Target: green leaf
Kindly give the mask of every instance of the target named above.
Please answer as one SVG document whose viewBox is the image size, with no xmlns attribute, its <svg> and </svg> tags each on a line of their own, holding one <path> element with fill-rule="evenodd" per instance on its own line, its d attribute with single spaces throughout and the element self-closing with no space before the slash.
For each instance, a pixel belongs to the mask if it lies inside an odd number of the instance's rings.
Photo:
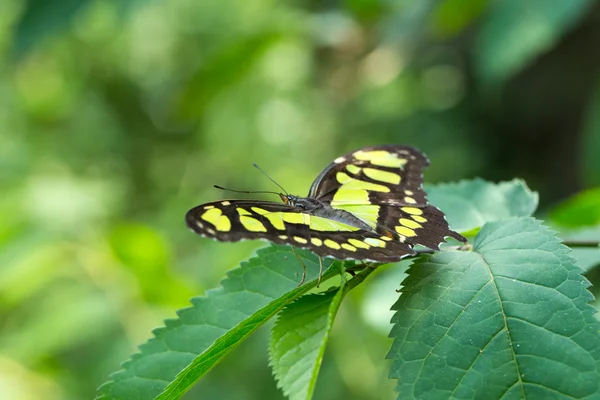
<svg viewBox="0 0 600 400">
<path fill-rule="evenodd" d="M 600 187 L 598 187 L 581 192 L 557 206 L 549 213 L 550 219 L 555 223 L 563 226 L 572 228 L 579 227 L 596 225 L 600 224 Z"/>
<path fill-rule="evenodd" d="M 278 384 L 288 398 L 295 400 L 312 398 L 326 345 L 333 322 L 345 293 L 345 279 L 342 279 L 342 283 L 337 290 L 321 294 L 312 294 L 304 296 L 288 306 L 280 313 L 273 329 L 269 348 L 271 364 Z"/>
<path fill-rule="evenodd" d="M 538 194 L 530 190 L 523 181 L 517 179 L 496 184 L 478 179 L 473 180 L 464 180 L 457 183 L 430 185 L 425 186 L 430 202 L 441 209 L 446 215 L 447 220 L 453 229 L 463 233 L 474 230 L 489 222 L 509 217 L 530 216 L 535 212 L 538 204 Z"/>
<path fill-rule="evenodd" d="M 99 399 L 166 399 L 179 398 L 194 383 L 255 330 L 285 306 L 315 286 L 319 272 L 318 258 L 308 251 L 296 250 L 298 255 L 307 268 L 307 283 L 298 288 L 302 269 L 290 247 L 273 245 L 257 251 L 257 255 L 230 272 L 220 288 L 208 292 L 205 296 L 192 299 L 192 307 L 180 310 L 177 319 L 167 320 L 164 327 L 153 331 L 155 337 L 140 347 L 140 352 L 123 364 L 123 369 L 111 375 L 110 381 L 100 387 Z M 331 268 L 323 275 L 323 281 L 337 274 L 339 269 Z"/>
<path fill-rule="evenodd" d="M 594 2 L 590 0 L 504 0 L 494 2 L 490 8 L 479 33 L 475 48 L 475 67 L 478 74 L 484 82 L 502 82 L 518 72 L 542 53 L 548 51 L 579 19 Z"/>
<path fill-rule="evenodd" d="M 560 243 L 554 233 L 532 218 L 513 218 L 486 224 L 475 239 L 473 252 L 450 251 L 437 253 L 422 259 L 411 267 L 400 298 L 394 306 L 393 346 L 388 356 L 394 360 L 390 375 L 398 380 L 399 398 L 421 398 L 436 399 L 459 398 L 513 399 L 580 398 L 600 398 L 600 323 L 594 316 L 595 310 L 588 304 L 593 298 L 587 289 L 589 283 L 569 255 L 569 249 Z"/>
</svg>

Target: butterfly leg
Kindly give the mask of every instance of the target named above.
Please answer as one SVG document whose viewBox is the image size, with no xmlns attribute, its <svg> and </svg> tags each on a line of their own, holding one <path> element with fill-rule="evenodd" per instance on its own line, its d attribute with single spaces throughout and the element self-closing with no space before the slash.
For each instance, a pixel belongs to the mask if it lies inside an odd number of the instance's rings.
<svg viewBox="0 0 600 400">
<path fill-rule="evenodd" d="M 323 271 L 323 268 L 322 257 L 319 256 L 319 267 L 320 265 L 319 274 L 317 285 L 316 287 L 318 288 L 320 285 L 321 280 Z"/>
<path fill-rule="evenodd" d="M 303 269 L 302 277 L 297 287 L 301 286 L 304 282 L 306 277 L 306 267 L 296 252 L 294 247 L 292 246 L 290 246 L 292 250 L 292 251 L 298 260 L 301 265 Z"/>
</svg>

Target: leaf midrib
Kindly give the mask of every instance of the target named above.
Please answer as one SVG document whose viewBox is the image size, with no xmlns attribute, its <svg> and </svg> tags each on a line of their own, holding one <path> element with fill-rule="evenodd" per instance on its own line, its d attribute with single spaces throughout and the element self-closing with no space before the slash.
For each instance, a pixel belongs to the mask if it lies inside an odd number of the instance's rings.
<svg viewBox="0 0 600 400">
<path fill-rule="evenodd" d="M 521 388 L 523 398 L 527 398 L 524 388 L 524 383 L 522 380 L 521 373 L 516 355 L 515 348 L 514 348 L 512 336 L 508 327 L 508 323 L 506 314 L 503 302 L 490 265 L 485 258 L 483 254 L 477 251 L 474 251 L 481 259 L 488 272 L 493 288 L 499 303 L 503 320 L 504 327 L 503 328 L 507 334 L 510 348 L 517 375 L 517 380 L 514 384 L 519 384 Z M 503 396 L 514 385 L 508 387 L 502 395 Z"/>
</svg>

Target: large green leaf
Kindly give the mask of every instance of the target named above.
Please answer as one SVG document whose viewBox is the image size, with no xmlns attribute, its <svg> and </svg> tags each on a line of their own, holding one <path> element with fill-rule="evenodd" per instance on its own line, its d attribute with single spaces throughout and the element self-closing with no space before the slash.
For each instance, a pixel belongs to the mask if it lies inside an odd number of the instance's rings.
<svg viewBox="0 0 600 400">
<path fill-rule="evenodd" d="M 271 364 L 279 386 L 287 397 L 293 400 L 311 399 L 313 394 L 326 345 L 333 322 L 345 293 L 345 282 L 343 278 L 341 286 L 336 290 L 321 294 L 310 294 L 302 297 L 288 306 L 280 313 L 273 329 L 269 348 Z"/>
<path fill-rule="evenodd" d="M 486 224 L 475 239 L 473 252 L 450 251 L 437 253 L 422 259 L 411 267 L 400 298 L 393 308 L 397 311 L 391 336 L 395 339 L 389 357 L 394 360 L 390 376 L 398 380 L 399 398 L 444 399 L 476 398 L 495 399 L 600 398 L 600 323 L 594 317 L 594 309 L 588 304 L 593 298 L 587 289 L 589 284 L 569 254 L 569 249 L 560 243 L 554 233 L 532 218 L 512 218 Z"/>
<path fill-rule="evenodd" d="M 538 204 L 538 194 L 531 191 L 523 181 L 517 179 L 496 184 L 479 179 L 465 180 L 455 183 L 432 185 L 425 186 L 430 202 L 441 209 L 446 215 L 447 220 L 452 228 L 462 233 L 474 230 L 489 222 L 509 217 L 530 216 L 535 212 Z"/>
<path fill-rule="evenodd" d="M 549 50 L 578 20 L 594 2 L 593 0 L 503 0 L 493 2 L 484 21 L 477 39 L 474 55 L 476 71 L 483 81 L 490 82 L 499 82 L 509 78 L 523 68 L 540 54 Z"/>
<path fill-rule="evenodd" d="M 257 256 L 243 263 L 240 268 L 230 271 L 227 278 L 222 282 L 222 288 L 210 291 L 206 295 L 192 300 L 192 307 L 179 311 L 177 319 L 165 321 L 165 326 L 154 331 L 155 337 L 140 347 L 140 352 L 123 364 L 123 369 L 111 375 L 110 380 L 100 388 L 99 399 L 129 399 L 178 398 L 197 380 L 262 324 L 288 304 L 316 286 L 319 269 L 318 257 L 307 251 L 296 251 L 307 268 L 307 283 L 297 288 L 302 270 L 300 265 L 290 247 L 273 245 L 258 251 Z M 337 274 L 337 268 L 331 268 L 323 275 L 323 281 Z"/>
</svg>

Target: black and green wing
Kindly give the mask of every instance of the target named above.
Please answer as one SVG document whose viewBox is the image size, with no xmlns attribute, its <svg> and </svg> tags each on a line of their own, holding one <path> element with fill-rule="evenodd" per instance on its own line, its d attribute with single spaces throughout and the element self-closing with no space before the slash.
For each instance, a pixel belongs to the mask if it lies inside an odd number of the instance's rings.
<svg viewBox="0 0 600 400">
<path fill-rule="evenodd" d="M 381 262 L 392 262 L 414 253 L 410 246 L 374 232 L 361 229 L 336 221 L 302 212 L 284 204 L 262 201 L 238 200 L 225 200 L 206 204 L 191 209 L 186 215 L 187 224 L 196 234 L 222 241 L 236 241 L 252 239 L 260 239 L 281 244 L 289 244 L 296 247 L 309 249 L 321 256 L 342 259 L 351 259 Z"/>
<path fill-rule="evenodd" d="M 423 170 L 429 163 L 428 159 L 420 152 L 412 147 L 395 145 L 382 145 L 362 148 L 340 157 L 327 166 L 314 182 L 309 192 L 309 196 L 328 203 L 332 208 L 349 212 L 366 223 L 376 232 L 394 240 L 389 242 L 387 249 L 390 253 L 397 251 L 396 240 L 411 248 L 415 245 L 423 245 L 436 250 L 446 237 L 452 237 L 460 241 L 467 241 L 461 235 L 450 229 L 443 213 L 438 209 L 427 202 L 426 194 L 422 188 Z"/>
</svg>

